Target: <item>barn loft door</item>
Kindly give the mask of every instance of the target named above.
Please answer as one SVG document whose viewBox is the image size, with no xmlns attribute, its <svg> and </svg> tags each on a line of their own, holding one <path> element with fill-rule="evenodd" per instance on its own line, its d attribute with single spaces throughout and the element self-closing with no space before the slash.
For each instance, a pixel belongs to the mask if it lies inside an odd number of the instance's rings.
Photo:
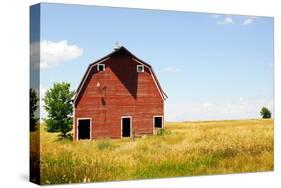
<svg viewBox="0 0 281 188">
<path fill-rule="evenodd" d="M 122 126 L 121 124 L 122 128 L 122 137 L 130 137 L 131 135 L 131 117 L 122 117 L 122 122 L 121 120 Z"/>
<path fill-rule="evenodd" d="M 78 120 L 78 140 L 85 139 L 90 139 L 90 131 L 91 133 L 90 128 L 91 130 L 90 126 L 91 120 L 89 119 L 82 119 Z"/>
</svg>

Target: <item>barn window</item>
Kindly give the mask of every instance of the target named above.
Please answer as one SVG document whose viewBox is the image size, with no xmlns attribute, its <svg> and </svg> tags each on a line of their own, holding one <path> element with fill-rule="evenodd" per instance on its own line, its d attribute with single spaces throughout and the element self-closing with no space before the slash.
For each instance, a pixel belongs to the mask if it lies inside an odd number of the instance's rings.
<svg viewBox="0 0 281 188">
<path fill-rule="evenodd" d="M 154 116 L 154 127 L 157 128 L 163 128 L 163 117 L 161 116 Z"/>
<path fill-rule="evenodd" d="M 97 67 L 97 71 L 104 71 L 105 69 L 105 64 L 98 64 Z"/>
<path fill-rule="evenodd" d="M 137 65 L 137 72 L 144 72 L 144 65 Z"/>
</svg>

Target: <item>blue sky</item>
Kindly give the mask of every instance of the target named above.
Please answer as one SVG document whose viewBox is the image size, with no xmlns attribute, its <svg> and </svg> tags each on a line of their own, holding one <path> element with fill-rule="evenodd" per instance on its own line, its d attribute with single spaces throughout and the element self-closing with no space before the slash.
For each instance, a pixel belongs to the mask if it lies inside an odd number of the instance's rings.
<svg viewBox="0 0 281 188">
<path fill-rule="evenodd" d="M 273 110 L 273 66 L 274 62 L 273 49 L 273 18 L 263 17 L 212 14 L 151 10 L 87 6 L 54 4 L 41 4 L 41 87 L 43 92 L 55 82 L 66 81 L 72 83 L 72 90 L 76 89 L 87 67 L 90 63 L 112 51 L 114 46 L 117 41 L 141 59 L 152 65 L 163 88 L 169 97 L 165 103 L 165 113 L 167 121 L 231 119 L 258 118 L 260 107 L 266 106 Z"/>
</svg>

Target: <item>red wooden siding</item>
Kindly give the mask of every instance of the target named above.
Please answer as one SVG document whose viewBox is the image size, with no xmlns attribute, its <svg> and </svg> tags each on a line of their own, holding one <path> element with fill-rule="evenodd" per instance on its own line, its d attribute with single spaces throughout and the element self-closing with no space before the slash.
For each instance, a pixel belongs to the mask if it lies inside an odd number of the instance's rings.
<svg viewBox="0 0 281 188">
<path fill-rule="evenodd" d="M 153 116 L 164 116 L 164 102 L 155 82 L 153 79 L 150 69 L 146 66 L 144 72 L 137 73 L 137 65 L 140 64 L 133 60 L 131 56 L 120 53 L 112 56 L 107 60 L 102 63 L 105 64 L 105 71 L 97 72 L 97 66 L 93 66 L 88 79 L 85 83 L 78 98 L 75 103 L 74 122 L 74 135 L 77 139 L 77 118 L 92 118 L 92 138 L 121 138 L 121 116 L 132 116 L 132 125 L 135 135 L 138 136 L 145 134 L 153 134 Z M 100 86 L 97 87 L 98 82 Z"/>
</svg>

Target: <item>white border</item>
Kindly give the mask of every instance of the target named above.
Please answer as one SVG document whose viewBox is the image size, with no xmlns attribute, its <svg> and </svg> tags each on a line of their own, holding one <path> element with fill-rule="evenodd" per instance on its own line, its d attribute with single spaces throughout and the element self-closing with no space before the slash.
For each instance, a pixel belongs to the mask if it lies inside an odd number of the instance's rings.
<svg viewBox="0 0 281 188">
<path fill-rule="evenodd" d="M 123 118 L 130 118 L 130 134 L 129 138 L 132 137 L 133 130 L 131 129 L 133 129 L 133 125 L 132 116 L 121 116 L 121 123 L 120 121 L 121 133 L 120 138 L 125 138 L 127 137 L 123 137 L 122 134 L 123 130 L 122 121 Z"/>
<path fill-rule="evenodd" d="M 90 139 L 88 140 L 92 140 L 92 127 L 93 123 L 92 122 L 92 118 L 88 118 L 84 117 L 86 118 L 77 118 L 76 124 L 77 122 L 76 127 L 76 141 L 79 141 L 79 137 L 78 139 L 79 135 L 79 128 L 78 130 L 79 124 L 79 120 L 90 120 Z"/>
<path fill-rule="evenodd" d="M 236 14 L 241 14 L 267 16 L 275 16 L 275 75 L 274 73 L 275 80 L 274 99 L 275 105 L 274 110 L 275 114 L 274 118 L 275 126 L 275 172 L 266 172 L 222 175 L 170 178 L 122 181 L 81 184 L 71 184 L 59 185 L 59 187 L 75 188 L 80 186 L 86 188 L 95 186 L 95 188 L 127 188 L 160 187 L 164 188 L 169 187 L 186 188 L 184 187 L 213 188 L 223 188 L 252 187 L 259 188 L 280 186 L 281 149 L 281 104 L 281 86 L 280 82 L 281 78 L 281 19 L 280 2 L 276 0 L 262 0 L 258 1 L 246 0 L 237 0 L 233 1 L 225 0 L 216 1 L 198 0 L 190 0 L 186 1 L 178 0 L 169 0 L 165 1 L 155 0 L 154 1 L 148 0 L 135 1 L 129 0 L 55 0 L 46 0 L 43 2 L 55 2 L 124 7 L 174 10 Z M 1 32 L 1 43 L 6 52 L 1 55 L 2 62 L 14 62 L 12 63 L 2 63 L 0 71 L 1 80 L 9 80 L 1 82 L 1 87 L 10 92 L 0 92 L 0 99 L 7 99 L 11 98 L 14 100 L 2 100 L 2 114 L 3 118 L 1 124 L 9 124 L 9 120 L 15 118 L 15 113 L 19 123 L 15 123 L 12 127 L 2 126 L 2 132 L 12 131 L 17 139 L 11 139 L 10 134 L 2 134 L 1 138 L 1 151 L 7 155 L 0 155 L 1 166 L 0 175 L 1 178 L 0 187 L 19 187 L 23 188 L 38 187 L 37 185 L 28 182 L 29 155 L 28 150 L 29 141 L 28 122 L 28 99 L 29 77 L 28 73 L 29 51 L 29 17 L 28 9 L 30 5 L 41 2 L 37 0 L 32 0 L 28 1 L 6 1 L 1 3 L 0 19 L 4 29 Z M 18 46 L 17 50 L 14 46 Z M 8 140 L 10 144 L 6 144 Z"/>
</svg>

